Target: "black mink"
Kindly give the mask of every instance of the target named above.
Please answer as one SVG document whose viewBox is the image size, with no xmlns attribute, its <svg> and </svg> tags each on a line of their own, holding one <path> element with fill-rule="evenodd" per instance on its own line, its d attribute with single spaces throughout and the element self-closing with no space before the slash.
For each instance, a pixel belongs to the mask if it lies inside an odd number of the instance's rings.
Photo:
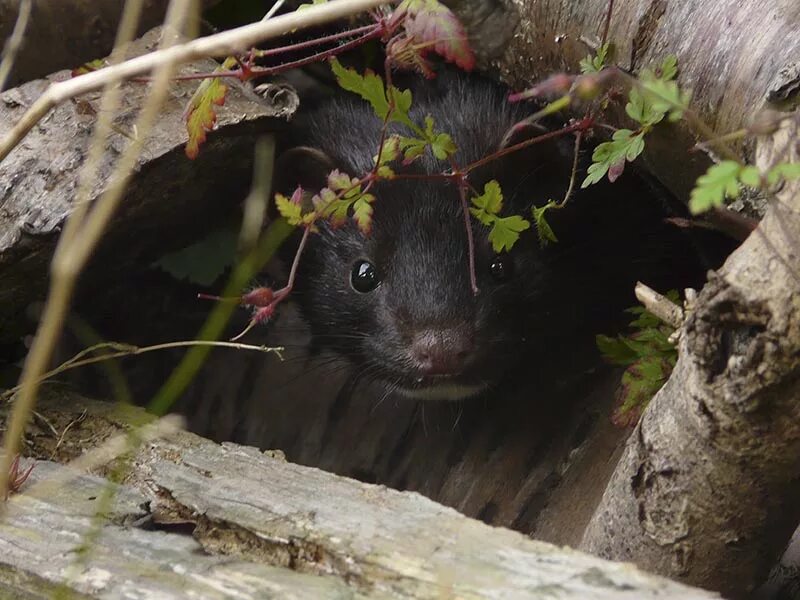
<svg viewBox="0 0 800 600">
<path fill-rule="evenodd" d="M 534 230 L 525 231 L 509 253 L 495 253 L 487 238 L 488 228 L 473 219 L 478 294 L 473 294 L 469 279 L 467 238 L 457 185 L 442 179 L 403 179 L 376 183 L 373 230 L 366 237 L 351 223 L 336 229 L 323 223 L 304 249 L 293 297 L 310 327 L 314 346 L 339 354 L 353 364 L 356 373 L 382 382 L 406 396 L 427 399 L 465 399 L 524 380 L 542 383 L 556 380 L 571 369 L 583 369 L 595 359 L 594 339 L 620 317 L 622 309 L 635 303 L 631 290 L 637 278 L 657 284 L 680 285 L 680 263 L 693 253 L 679 236 L 663 224 L 664 211 L 649 185 L 629 172 L 613 185 L 604 182 L 584 190 L 579 185 L 586 173 L 579 169 L 574 193 L 565 209 L 546 213 L 559 241 L 542 247 Z M 280 163 L 279 188 L 288 193 L 298 184 L 313 192 L 321 188 L 332 167 L 358 177 L 372 170 L 382 123 L 365 100 L 343 93 L 303 114 L 291 134 L 292 149 Z M 449 133 L 458 147 L 455 162 L 463 166 L 497 151 L 509 130 L 532 111 L 530 106 L 508 104 L 506 89 L 480 78 L 445 72 L 432 82 L 413 82 L 412 120 L 421 124 L 426 114 L 433 117 L 436 130 Z M 518 214 L 532 221 L 531 207 L 562 200 L 569 184 L 575 136 L 568 134 L 506 156 L 470 173 L 469 184 L 481 192 L 486 181 L 497 178 L 505 198 L 503 215 Z M 425 174 L 446 172 L 450 165 L 428 154 L 398 171 Z M 295 249 L 288 243 L 283 258 L 289 261 Z"/>
</svg>

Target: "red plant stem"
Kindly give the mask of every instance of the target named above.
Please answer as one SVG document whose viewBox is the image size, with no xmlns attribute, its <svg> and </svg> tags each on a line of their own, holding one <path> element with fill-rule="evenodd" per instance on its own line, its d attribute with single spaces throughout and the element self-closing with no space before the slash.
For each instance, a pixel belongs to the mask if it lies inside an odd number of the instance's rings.
<svg viewBox="0 0 800 600">
<path fill-rule="evenodd" d="M 311 226 L 306 226 L 293 261 L 287 283 L 283 290 L 279 290 L 279 293 L 285 290 L 284 295 L 288 293 L 293 288 L 301 256 L 311 231 Z"/>
<path fill-rule="evenodd" d="M 606 44 L 609 31 L 612 14 L 613 10 L 614 0 L 608 0 L 608 7 L 605 20 L 604 27 L 601 39 L 601 46 Z"/>
<path fill-rule="evenodd" d="M 388 109 L 382 125 L 378 151 L 375 164 L 371 174 L 374 180 L 377 174 L 384 149 L 384 145 L 389 121 L 395 109 L 394 95 L 390 92 L 391 88 L 391 73 L 390 58 L 388 55 L 385 60 L 385 87 L 387 94 Z M 367 186 L 367 190 L 373 184 L 371 179 Z"/>
<path fill-rule="evenodd" d="M 592 128 L 594 124 L 593 119 L 586 117 L 578 121 L 557 131 L 546 133 L 505 148 L 468 165 L 463 170 L 464 173 L 468 173 L 475 169 L 501 157 L 537 143 L 560 137 L 576 131 L 585 131 Z"/>
<path fill-rule="evenodd" d="M 328 50 L 320 52 L 308 57 L 273 67 L 257 68 L 253 68 L 252 72 L 256 76 L 260 76 L 274 74 L 315 62 L 334 56 L 358 46 L 372 39 L 379 38 L 382 34 L 382 29 L 376 28 L 367 34 Z"/>
<path fill-rule="evenodd" d="M 256 57 L 264 57 L 273 56 L 281 53 L 299 50 L 352 36 L 359 35 L 366 32 L 373 32 L 379 30 L 383 33 L 384 25 L 381 23 L 376 23 L 337 33 L 322 37 L 272 49 L 262 50 L 256 52 Z"/>
<path fill-rule="evenodd" d="M 466 193 L 467 184 L 464 175 L 459 181 L 458 185 L 462 211 L 464 218 L 467 237 L 468 249 L 468 255 L 470 282 L 471 288 L 474 295 L 479 294 L 479 289 L 477 285 L 477 281 L 475 265 L 475 258 L 474 241 L 468 203 Z"/>
<path fill-rule="evenodd" d="M 270 75 L 276 74 L 334 56 L 358 46 L 372 39 L 376 39 L 382 35 L 382 29 L 376 27 L 367 34 L 331 49 L 300 59 L 272 67 L 252 68 L 249 73 L 251 77 Z M 234 78 L 241 79 L 244 71 L 237 70 L 235 71 L 219 71 L 207 73 L 198 73 L 186 75 L 179 75 L 172 78 L 173 81 L 186 81 L 213 78 Z M 137 78 L 131 80 L 138 82 L 149 82 L 151 78 Z"/>
</svg>

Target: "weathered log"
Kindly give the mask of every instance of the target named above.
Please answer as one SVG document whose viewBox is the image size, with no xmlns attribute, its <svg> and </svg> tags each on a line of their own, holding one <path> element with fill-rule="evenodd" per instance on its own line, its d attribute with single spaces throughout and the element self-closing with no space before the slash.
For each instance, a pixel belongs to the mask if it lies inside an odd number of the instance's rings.
<svg viewBox="0 0 800 600">
<path fill-rule="evenodd" d="M 797 456 L 798 292 L 798 188 L 788 188 L 763 224 L 700 295 L 681 342 L 681 358 L 669 384 L 658 395 L 630 440 L 625 453 L 585 536 L 581 547 L 608 557 L 633 560 L 654 570 L 735 595 L 745 594 L 765 574 L 800 518 L 796 505 L 798 466 Z M 800 5 L 787 1 L 724 2 L 645 0 L 615 3 L 607 39 L 615 45 L 615 63 L 634 73 L 672 53 L 678 55 L 680 85 L 693 91 L 692 108 L 717 136 L 744 127 L 764 108 L 791 110 L 799 105 Z M 495 66 L 507 80 L 521 88 L 556 71 L 577 72 L 577 61 L 599 45 L 610 3 L 566 0 L 459 2 L 448 2 L 467 22 L 479 43 L 486 18 L 476 20 L 472 15 L 491 12 L 519 20 L 515 35 L 501 56 L 487 54 L 483 63 Z M 683 199 L 699 173 L 711 163 L 708 157 L 674 150 L 693 146 L 699 134 L 684 123 L 658 128 L 648 138 L 645 156 L 648 168 Z M 762 167 L 792 157 L 791 145 L 798 139 L 796 129 L 768 159 L 760 158 Z M 733 150 L 750 161 L 756 159 L 755 144 L 737 144 Z"/>
<path fill-rule="evenodd" d="M 582 548 L 609 558 L 626 559 L 668 575 L 718 589 L 731 596 L 746 595 L 774 563 L 800 519 L 800 309 L 799 194 L 788 191 L 775 203 L 756 231 L 703 289 L 683 328 L 678 362 L 668 384 L 658 393 L 633 434 L 581 544 Z M 788 152 L 779 148 L 771 155 L 797 160 L 797 122 L 783 136 Z"/>
<path fill-rule="evenodd" d="M 54 2 L 47 0 L 33 0 L 32 10 L 22 45 L 17 55 L 8 87 L 45 76 L 58 70 L 78 67 L 83 63 L 105 55 L 111 51 L 124 3 L 117 0 L 61 0 Z M 147 0 L 143 5 L 138 31 L 142 33 L 162 22 L 168 4 L 168 0 Z M 0 43 L 4 42 L 11 34 L 18 16 L 21 4 L 20 0 L 0 0 Z M 203 0 L 202 7 L 210 7 L 220 0 Z"/>
<path fill-rule="evenodd" d="M 251 149 L 255 136 L 280 127 L 293 113 L 299 103 L 291 88 L 275 88 L 275 93 L 263 99 L 232 82 L 224 106 L 218 107 L 218 122 L 196 161 L 189 160 L 184 153 L 187 135 L 183 114 L 187 101 L 197 87 L 197 81 L 174 82 L 170 95 L 142 152 L 119 213 L 108 232 L 99 255 L 112 253 L 118 261 L 150 260 L 166 247 L 177 247 L 235 209 L 236 203 L 247 191 L 252 163 Z M 6 159 L 0 169 L 0 196 L 3 208 L 0 214 L 0 327 L 0 342 L 7 342 L 19 336 L 25 321 L 20 316 L 25 306 L 43 294 L 49 260 L 62 222 L 70 212 L 102 95 L 98 92 L 62 104 L 44 119 Z M 129 129 L 148 91 L 147 84 L 130 82 L 123 84 L 122 102 L 108 143 L 111 150 L 103 155 L 90 200 L 100 196 L 113 169 L 115 160 L 137 133 Z M 7 132 L 50 82 L 70 77 L 68 72 L 61 72 L 0 94 L 0 136 Z M 130 52 L 138 55 L 149 51 L 159 37 L 156 29 L 135 42 Z M 217 65 L 209 60 L 182 67 L 181 73 L 209 72 Z"/>
<path fill-rule="evenodd" d="M 132 461 L 136 466 L 119 486 L 94 475 L 74 473 L 74 478 L 54 486 L 47 478 L 64 475 L 68 468 L 44 461 L 37 462 L 29 483 L 10 502 L 0 525 L 0 583 L 26 598 L 45 598 L 61 584 L 89 598 L 122 598 L 132 590 L 162 598 L 183 598 L 193 593 L 204 598 L 527 598 L 553 594 L 566 599 L 710 599 L 718 596 L 646 574 L 627 564 L 614 564 L 581 553 L 530 540 L 521 534 L 474 521 L 419 495 L 358 482 L 269 457 L 254 448 L 213 442 L 183 432 L 165 439 L 152 441 L 138 450 Z M 86 430 L 110 432 L 137 415 L 115 413 L 108 404 L 92 402 L 70 394 L 49 391 L 39 404 L 40 416 L 29 433 L 27 450 L 36 455 L 49 455 L 57 439 L 61 446 L 85 447 Z M 115 492 L 104 514 L 96 513 L 107 491 Z"/>
</svg>

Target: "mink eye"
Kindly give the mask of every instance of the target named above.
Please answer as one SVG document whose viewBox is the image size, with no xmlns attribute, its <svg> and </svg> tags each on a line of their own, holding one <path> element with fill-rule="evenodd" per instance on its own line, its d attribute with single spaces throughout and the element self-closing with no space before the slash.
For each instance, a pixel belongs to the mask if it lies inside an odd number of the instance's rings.
<svg viewBox="0 0 800 600">
<path fill-rule="evenodd" d="M 351 285 L 356 292 L 363 293 L 367 293 L 373 290 L 379 285 L 381 280 L 377 268 L 371 262 L 361 259 L 356 261 L 353 265 L 351 273 Z"/>
<path fill-rule="evenodd" d="M 493 279 L 498 282 L 504 282 L 509 280 L 513 275 L 513 259 L 507 254 L 497 254 L 492 260 L 489 266 L 489 272 Z"/>
</svg>

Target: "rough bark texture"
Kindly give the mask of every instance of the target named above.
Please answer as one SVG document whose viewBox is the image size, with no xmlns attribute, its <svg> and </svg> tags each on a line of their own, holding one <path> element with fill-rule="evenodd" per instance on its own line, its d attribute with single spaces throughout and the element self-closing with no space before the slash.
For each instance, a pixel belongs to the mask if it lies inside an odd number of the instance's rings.
<svg viewBox="0 0 800 600">
<path fill-rule="evenodd" d="M 658 65 L 668 53 L 678 55 L 680 85 L 693 91 L 692 107 L 715 132 L 726 133 L 747 125 L 754 114 L 765 106 L 787 109 L 800 103 L 800 31 L 800 5 L 794 0 L 755 0 L 747 2 L 736 0 L 685 0 L 678 2 L 663 0 L 628 0 L 615 2 L 608 38 L 616 49 L 614 63 L 634 73 L 643 67 Z M 579 60 L 593 52 L 600 42 L 608 4 L 606 0 L 491 0 L 469 1 L 451 0 L 449 4 L 471 25 L 470 35 L 480 42 L 485 36 L 482 30 L 505 18 L 510 28 L 519 20 L 515 33 L 499 58 L 495 58 L 493 46 L 478 45 L 478 50 L 488 53 L 483 62 L 497 69 L 503 78 L 513 86 L 523 88 L 555 72 L 577 73 Z M 645 153 L 648 168 L 680 197 L 687 197 L 696 176 L 706 169 L 710 159 L 700 153 L 690 155 L 675 148 L 689 149 L 695 142 L 695 136 L 683 123 L 672 126 L 661 126 L 649 136 Z M 474 17 L 494 13 L 495 19 Z"/>
<path fill-rule="evenodd" d="M 403 493 L 342 478 L 267 456 L 255 449 L 233 444 L 219 445 L 185 432 L 146 444 L 134 457 L 136 468 L 119 487 L 93 475 L 81 474 L 61 486 L 48 485 L 47 477 L 63 474 L 66 468 L 50 462 L 38 462 L 22 494 L 13 498 L 0 525 L 0 582 L 22 598 L 48 598 L 61 583 L 87 598 L 184 598 L 188 597 L 252 599 L 273 598 L 422 598 L 504 599 L 550 597 L 584 599 L 710 599 L 718 596 L 648 575 L 627 564 L 613 564 L 581 553 L 529 540 L 524 535 L 476 522 L 414 493 Z M 28 453 L 50 457 L 54 441 L 60 438 L 59 447 L 86 447 L 87 434 L 97 442 L 135 414 L 115 414 L 107 405 L 51 391 L 40 405 L 40 415 L 28 434 Z M 115 495 L 109 511 L 97 516 L 98 504 L 110 485 Z M 92 536 L 85 552 L 77 551 L 88 535 Z"/>
<path fill-rule="evenodd" d="M 220 215 L 230 214 L 249 186 L 253 140 L 261 133 L 281 127 L 297 107 L 297 97 L 291 89 L 284 89 L 263 100 L 239 85 L 231 84 L 224 106 L 219 107 L 217 125 L 194 162 L 184 155 L 187 134 L 182 111 L 197 86 L 196 81 L 174 83 L 171 93 L 145 145 L 120 210 L 109 231 L 99 254 L 130 262 L 152 260 L 155 248 L 180 247 L 184 241 L 213 225 Z M 100 106 L 100 91 L 69 101 L 54 109 L 2 163 L 0 174 L 0 273 L 3 283 L 0 300 L 0 344 L 18 338 L 26 323 L 20 317 L 26 305 L 44 294 L 47 268 L 61 225 L 71 209 L 88 146 Z M 149 88 L 145 83 L 125 83 L 114 131 L 109 139 L 109 152 L 104 153 L 90 198 L 97 198 L 105 187 L 118 156 L 131 143 L 131 128 Z M 51 82 L 70 77 L 67 71 L 5 91 L 0 96 L 0 135 L 4 134 Z M 159 37 L 157 28 L 136 42 L 131 53 L 141 54 L 152 48 Z M 184 66 L 183 74 L 214 70 L 213 60 Z"/>
<path fill-rule="evenodd" d="M 62 69 L 74 68 L 86 62 L 108 54 L 111 50 L 124 3 L 120 0 L 34 0 L 33 8 L 23 44 L 17 56 L 8 87 L 41 77 Z M 140 34 L 161 23 L 169 2 L 165 0 L 144 0 L 139 29 Z M 13 30 L 19 10 L 20 0 L 0 0 L 0 41 L 6 40 Z M 216 4 L 219 0 L 203 0 L 202 6 L 207 7 Z"/>
<path fill-rule="evenodd" d="M 634 560 L 643 567 L 742 597 L 775 561 L 800 519 L 800 268 L 800 194 L 788 187 L 778 203 L 774 204 L 760 226 L 703 289 L 683 329 L 678 362 L 668 384 L 659 392 L 631 437 L 615 473 L 586 532 L 581 548 L 609 558 Z M 797 143 L 797 125 L 793 124 L 783 141 L 789 140 L 790 148 Z M 774 155 L 797 159 L 797 151 L 775 149 Z"/>
</svg>

